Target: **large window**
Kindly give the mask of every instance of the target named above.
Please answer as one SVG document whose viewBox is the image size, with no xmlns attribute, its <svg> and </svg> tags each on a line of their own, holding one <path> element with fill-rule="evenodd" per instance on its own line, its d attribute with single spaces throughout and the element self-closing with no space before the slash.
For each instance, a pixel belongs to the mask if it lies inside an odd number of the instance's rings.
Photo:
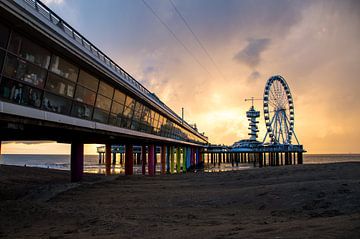
<svg viewBox="0 0 360 239">
<path fill-rule="evenodd" d="M 8 53 L 6 60 L 4 71 L 4 75 L 8 77 L 26 82 L 39 88 L 43 88 L 44 82 L 46 75 L 46 70 L 43 69 L 31 63 L 26 62 L 26 61 L 16 57 L 9 54 Z"/>
<path fill-rule="evenodd" d="M 71 115 L 76 117 L 85 119 L 90 120 L 92 116 L 93 109 L 94 108 L 88 105 L 75 102 L 74 101 L 72 108 Z"/>
<path fill-rule="evenodd" d="M 50 91 L 63 96 L 70 97 L 72 98 L 74 96 L 75 88 L 75 84 L 60 77 L 54 74 L 50 73 L 49 73 L 45 88 Z"/>
<path fill-rule="evenodd" d="M 82 84 L 81 85 L 96 92 L 98 88 L 99 80 L 97 78 L 82 70 L 80 70 L 79 78 L 78 80 L 78 84 Z"/>
<path fill-rule="evenodd" d="M 49 65 L 50 61 L 50 52 L 16 33 L 13 33 L 10 42 L 9 51 L 13 52 L 13 53 L 18 55 L 22 58 L 39 66 L 47 69 Z"/>
<path fill-rule="evenodd" d="M 83 87 L 79 85 L 77 85 L 75 95 L 75 100 L 88 104 L 93 106 L 95 102 L 96 94 L 96 93 Z"/>
<path fill-rule="evenodd" d="M 110 99 L 103 96 L 102 95 L 98 95 L 96 101 L 96 105 L 94 105 L 98 108 L 102 109 L 106 111 L 110 111 L 111 104 L 111 100 Z"/>
<path fill-rule="evenodd" d="M 30 87 L 23 84 L 19 82 L 3 78 L 1 83 L 0 90 L 0 94 L 2 98 L 6 99 L 18 104 L 34 107 L 40 107 L 41 101 L 41 91 L 35 88 Z"/>
<path fill-rule="evenodd" d="M 4 50 L 7 46 L 7 44 L 9 36 L 10 31 L 7 27 L 0 23 L 0 48 L 4 48 Z"/>
<path fill-rule="evenodd" d="M 111 108 L 111 112 L 109 120 L 109 123 L 113 125 L 120 126 L 121 126 L 122 112 L 123 114 L 124 107 L 123 105 L 118 103 L 114 101 L 113 102 Z"/>
<path fill-rule="evenodd" d="M 100 81 L 98 93 L 111 99 L 113 98 L 114 88 L 107 84 L 101 81 Z"/>
<path fill-rule="evenodd" d="M 0 50 L 0 74 L 1 72 L 1 71 L 3 64 L 5 56 L 5 52 L 2 50 Z"/>
<path fill-rule="evenodd" d="M 121 104 L 125 104 L 125 101 L 126 95 L 118 90 L 115 90 L 114 97 L 113 99 L 115 99 L 113 100 Z"/>
<path fill-rule="evenodd" d="M 93 120 L 103 123 L 107 123 L 108 120 L 109 112 L 96 108 L 94 110 Z"/>
<path fill-rule="evenodd" d="M 78 73 L 79 69 L 75 66 L 62 58 L 58 56 L 54 55 L 53 56 L 51 60 L 51 65 L 50 70 L 55 73 L 74 82 L 76 82 L 78 75 Z"/>
<path fill-rule="evenodd" d="M 70 112 L 71 104 L 71 100 L 69 100 L 63 97 L 58 96 L 45 92 L 44 94 L 42 106 L 42 109 L 46 109 L 45 110 L 54 112 L 62 114 L 69 114 Z"/>
</svg>

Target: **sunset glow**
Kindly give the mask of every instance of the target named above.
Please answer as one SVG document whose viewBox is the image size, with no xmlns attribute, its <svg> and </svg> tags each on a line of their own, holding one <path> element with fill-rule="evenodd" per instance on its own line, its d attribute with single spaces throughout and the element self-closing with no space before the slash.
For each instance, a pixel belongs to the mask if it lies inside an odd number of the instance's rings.
<svg viewBox="0 0 360 239">
<path fill-rule="evenodd" d="M 273 75 L 282 75 L 289 85 L 294 98 L 295 110 L 295 131 L 300 141 L 309 153 L 360 153 L 359 141 L 360 131 L 358 124 L 360 113 L 360 101 L 358 95 L 360 91 L 360 43 L 360 5 L 358 1 L 254 1 L 190 0 L 174 1 L 214 60 L 215 65 L 197 43 L 168 1 L 147 0 L 157 13 L 171 28 L 202 65 L 197 63 L 158 21 L 141 1 L 95 0 L 91 1 L 47 0 L 46 4 L 121 66 L 181 116 L 181 108 L 185 107 L 185 121 L 196 124 L 200 132 L 205 132 L 211 143 L 230 145 L 234 142 L 248 137 L 248 122 L 245 113 L 252 104 L 243 100 L 250 97 L 262 98 L 266 81 Z M 4 142 L 2 148 L 3 154 L 18 153 L 69 154 L 70 145 L 51 143 L 20 143 Z M 255 107 L 261 111 L 259 140 L 263 139 L 265 131 L 262 107 L 262 101 L 255 101 Z M 85 154 L 96 154 L 96 145 L 86 145 Z"/>
</svg>

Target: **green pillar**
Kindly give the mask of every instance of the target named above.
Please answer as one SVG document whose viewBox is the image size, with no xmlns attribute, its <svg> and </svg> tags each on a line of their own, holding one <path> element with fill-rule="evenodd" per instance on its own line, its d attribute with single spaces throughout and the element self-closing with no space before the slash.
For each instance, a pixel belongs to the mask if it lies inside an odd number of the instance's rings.
<svg viewBox="0 0 360 239">
<path fill-rule="evenodd" d="M 170 173 L 173 174 L 174 172 L 174 166 L 175 162 L 174 153 L 174 146 L 170 146 Z"/>
<path fill-rule="evenodd" d="M 183 163 L 182 161 L 183 165 L 182 172 L 186 172 L 187 167 L 186 166 L 186 160 L 187 162 L 186 155 L 186 147 L 182 147 L 183 153 Z"/>
</svg>

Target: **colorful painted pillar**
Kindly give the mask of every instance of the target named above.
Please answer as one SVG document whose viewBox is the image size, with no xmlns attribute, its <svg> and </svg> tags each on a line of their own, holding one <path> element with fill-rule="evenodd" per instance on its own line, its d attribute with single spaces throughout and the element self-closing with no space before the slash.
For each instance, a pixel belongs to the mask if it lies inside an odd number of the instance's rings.
<svg viewBox="0 0 360 239">
<path fill-rule="evenodd" d="M 195 155 L 196 157 L 195 153 L 195 149 L 193 146 L 192 148 L 191 163 L 194 168 L 195 164 Z"/>
<path fill-rule="evenodd" d="M 105 147 L 105 161 L 106 175 L 110 175 L 111 173 L 111 144 L 106 144 Z"/>
<path fill-rule="evenodd" d="M 167 146 L 163 145 L 161 147 L 161 153 L 160 157 L 161 165 L 161 174 L 165 174 L 166 172 L 166 147 Z"/>
<path fill-rule="evenodd" d="M 84 154 L 84 146 L 82 143 L 76 142 L 72 142 L 71 145 L 71 170 L 71 182 L 77 182 L 81 180 L 83 175 Z"/>
<path fill-rule="evenodd" d="M 141 159 L 142 163 L 142 175 L 145 175 L 146 173 L 146 145 L 142 145 L 141 148 L 141 157 L 142 161 Z"/>
<path fill-rule="evenodd" d="M 182 161 L 183 165 L 182 166 L 182 171 L 184 174 L 187 170 L 187 152 L 186 147 L 182 147 L 183 156 Z"/>
<path fill-rule="evenodd" d="M 133 175 L 133 166 L 134 162 L 133 161 L 133 145 L 131 144 L 126 144 L 125 147 L 125 175 Z"/>
<path fill-rule="evenodd" d="M 154 163 L 155 153 L 155 149 L 154 145 L 149 145 L 148 148 L 148 172 L 150 176 L 154 176 L 155 174 Z"/>
<path fill-rule="evenodd" d="M 2 150 L 1 152 L 2 142 L 0 140 L 0 156 L 2 152 Z"/>
<path fill-rule="evenodd" d="M 201 152 L 201 162 L 204 163 L 205 163 L 205 154 L 204 149 L 201 149 L 200 154 Z"/>
<path fill-rule="evenodd" d="M 186 163 L 187 161 L 186 165 L 187 163 L 186 167 L 187 165 L 187 171 L 191 166 L 191 148 L 189 147 L 187 147 L 186 152 Z"/>
<path fill-rule="evenodd" d="M 174 146 L 170 146 L 170 173 L 173 174 L 175 169 L 175 157 L 174 155 L 175 151 L 174 153 L 175 149 L 174 151 L 175 147 Z"/>
<path fill-rule="evenodd" d="M 169 173 L 170 173 L 170 163 L 171 147 L 169 146 L 165 147 L 167 148 L 166 161 L 166 172 Z"/>
<path fill-rule="evenodd" d="M 177 146 L 176 149 L 176 172 L 179 173 L 181 172 L 181 166 L 180 162 L 181 158 L 181 150 L 179 146 Z"/>
<path fill-rule="evenodd" d="M 199 155 L 200 151 L 199 148 L 196 148 L 196 160 L 195 161 L 197 166 L 199 165 L 200 157 L 200 153 Z"/>
</svg>

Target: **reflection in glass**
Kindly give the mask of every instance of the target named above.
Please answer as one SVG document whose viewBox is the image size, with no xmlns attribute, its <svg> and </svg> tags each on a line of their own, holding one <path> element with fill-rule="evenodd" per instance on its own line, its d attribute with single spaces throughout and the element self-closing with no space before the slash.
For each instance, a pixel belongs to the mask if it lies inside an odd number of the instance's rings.
<svg viewBox="0 0 360 239">
<path fill-rule="evenodd" d="M 64 79 L 54 74 L 49 73 L 48 80 L 47 80 L 45 88 L 48 90 L 57 94 L 69 97 L 73 97 L 75 89 L 75 84 L 71 83 L 71 82 Z"/>
<path fill-rule="evenodd" d="M 5 54 L 5 52 L 1 50 L 0 51 L 0 73 L 3 65 Z"/>
<path fill-rule="evenodd" d="M 77 85 L 75 95 L 75 100 L 85 103 L 89 105 L 94 105 L 96 96 L 96 93 L 85 88 L 79 85 Z"/>
<path fill-rule="evenodd" d="M 96 101 L 96 107 L 97 107 L 106 111 L 110 111 L 111 104 L 111 100 L 110 99 L 105 97 L 101 95 L 98 95 Z"/>
<path fill-rule="evenodd" d="M 111 124 L 117 126 L 121 126 L 121 121 L 122 119 L 121 114 L 115 114 L 111 113 L 109 119 L 109 124 Z"/>
<path fill-rule="evenodd" d="M 50 70 L 55 73 L 74 82 L 76 82 L 78 74 L 79 69 L 75 66 L 62 58 L 58 56 L 54 55 L 53 56 L 51 60 L 51 65 Z"/>
<path fill-rule="evenodd" d="M 76 117 L 85 119 L 90 120 L 92 115 L 93 108 L 90 106 L 83 104 L 74 102 L 72 108 L 71 115 Z"/>
<path fill-rule="evenodd" d="M 102 81 L 100 81 L 98 93 L 111 99 L 113 98 L 114 88 Z"/>
<path fill-rule="evenodd" d="M 8 28 L 2 24 L 0 22 L 0 47 L 5 49 L 7 45 L 8 39 L 10 32 L 9 28 Z"/>
<path fill-rule="evenodd" d="M 11 55 L 7 55 L 6 60 L 4 72 L 4 75 L 8 77 L 24 81 L 35 86 L 39 88 L 43 88 L 45 76 L 46 76 L 46 71 L 41 68 Z"/>
<path fill-rule="evenodd" d="M 96 92 L 98 88 L 99 80 L 97 78 L 90 74 L 82 70 L 80 70 L 79 78 L 78 80 L 78 84 L 82 84 L 81 85 Z"/>
<path fill-rule="evenodd" d="M 129 96 L 126 97 L 125 106 L 126 106 L 132 109 L 133 108 L 135 104 L 135 100 Z"/>
<path fill-rule="evenodd" d="M 70 112 L 71 104 L 71 100 L 69 100 L 63 97 L 58 96 L 45 92 L 44 95 L 42 105 L 42 109 L 46 109 L 45 110 L 54 112 L 62 114 L 69 114 Z"/>
<path fill-rule="evenodd" d="M 96 108 L 94 110 L 93 120 L 103 123 L 107 123 L 108 119 L 109 113 L 103 110 Z"/>
<path fill-rule="evenodd" d="M 7 99 L 15 103 L 23 105 L 31 106 L 36 108 L 40 107 L 41 101 L 41 91 L 35 88 L 30 87 L 18 82 L 3 78 L 1 83 L 0 90 L 0 94 L 2 98 Z"/>
<path fill-rule="evenodd" d="M 111 108 L 111 112 L 115 114 L 122 114 L 123 112 L 124 107 L 123 105 L 113 101 Z"/>
<path fill-rule="evenodd" d="M 125 104 L 125 99 L 126 95 L 118 90 L 115 90 L 114 96 L 114 100 L 119 103 L 124 104 Z"/>
</svg>

